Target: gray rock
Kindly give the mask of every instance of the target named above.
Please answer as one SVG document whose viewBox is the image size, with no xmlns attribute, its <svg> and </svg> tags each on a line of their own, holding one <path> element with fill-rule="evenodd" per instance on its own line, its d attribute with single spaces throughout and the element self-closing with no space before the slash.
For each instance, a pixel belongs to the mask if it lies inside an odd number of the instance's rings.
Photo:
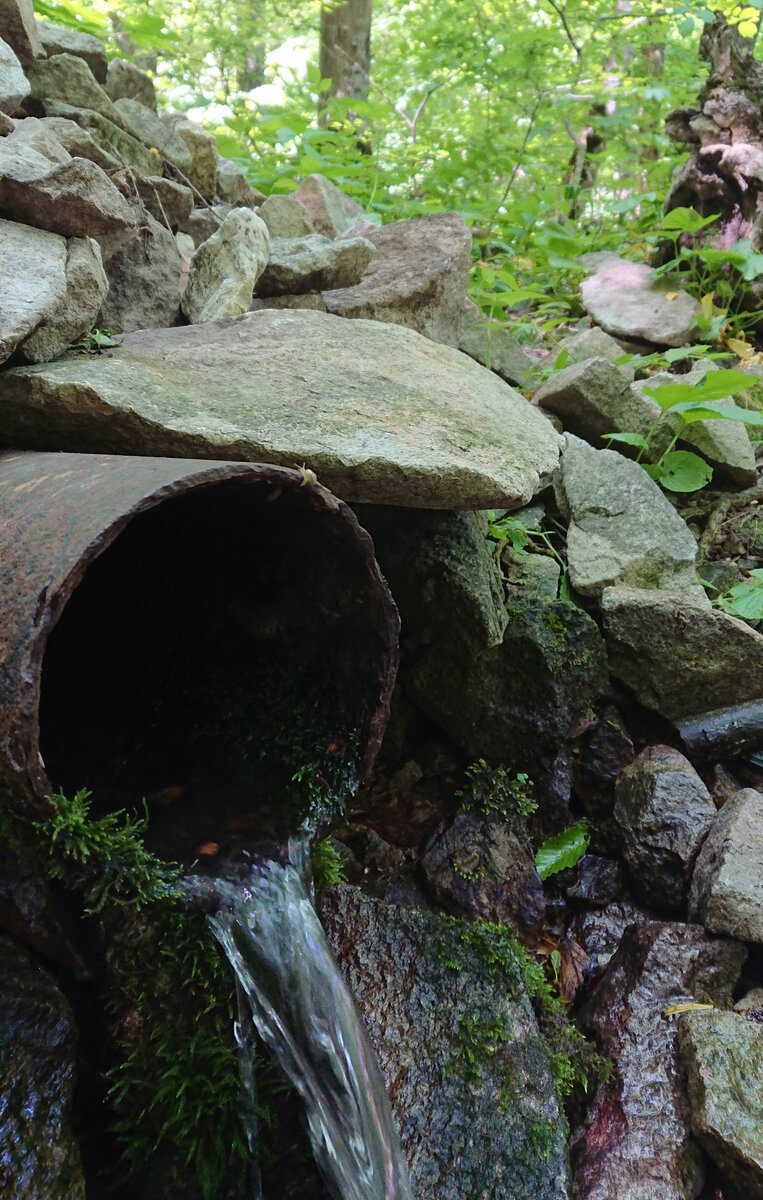
<svg viewBox="0 0 763 1200">
<path fill-rule="evenodd" d="M 43 118 L 27 118 L 18 125 L 25 125 L 29 122 L 33 122 L 35 126 L 49 133 L 54 140 L 72 157 L 79 157 L 89 159 L 108 173 L 119 169 L 121 165 L 120 160 L 102 148 L 89 132 L 74 121 L 63 117 L 47 117 Z"/>
<path fill-rule="evenodd" d="M 752 486 L 757 482 L 755 455 L 745 424 L 727 419 L 710 419 L 684 425 L 678 443 L 679 447 L 699 452 L 714 469 L 714 482 L 725 482 L 740 489 Z M 643 389 L 678 383 L 695 385 L 710 372 L 718 369 L 714 363 L 701 361 L 694 364 L 690 372 L 679 377 L 666 373 L 657 373 L 648 379 L 634 382 L 631 388 L 651 410 L 651 424 L 660 416 L 660 408 L 656 401 L 647 395 Z M 657 461 L 681 425 L 680 418 L 667 412 L 649 443 L 648 461 Z M 733 397 L 724 400 L 707 402 L 710 409 L 734 405 Z"/>
<path fill-rule="evenodd" d="M 84 60 L 89 67 L 96 81 L 102 85 L 106 84 L 108 61 L 104 46 L 99 38 L 73 29 L 59 27 L 44 21 L 37 21 L 37 30 L 45 52 L 48 57 L 64 53 L 71 54 Z"/>
<path fill-rule="evenodd" d="M 188 219 L 193 208 L 193 192 L 188 188 L 172 180 L 153 175 L 147 177 L 137 176 L 136 181 L 139 194 L 149 212 L 160 223 L 168 224 L 174 229 L 183 225 Z"/>
<path fill-rule="evenodd" d="M 596 323 L 613 336 L 644 340 L 661 346 L 678 347 L 690 343 L 695 333 L 695 320 L 701 313 L 701 305 L 681 289 L 676 292 L 674 284 L 656 277 L 648 266 L 620 258 L 610 258 L 601 264 L 592 276 L 582 282 L 581 291 L 583 305 Z"/>
<path fill-rule="evenodd" d="M 64 297 L 66 292 L 65 270 L 67 251 L 66 241 L 60 236 L 13 222 L 0 220 L 0 363 L 5 362 L 18 346 L 33 332 Z"/>
<path fill-rule="evenodd" d="M 226 205 L 215 205 L 213 206 L 194 208 L 185 221 L 181 226 L 181 231 L 189 234 L 192 238 L 196 248 L 219 230 L 226 216 L 233 210 L 232 206 Z"/>
<path fill-rule="evenodd" d="M 490 322 L 480 312 L 477 306 L 468 301 L 464 309 L 458 349 L 495 372 L 508 382 L 518 386 L 525 386 L 534 364 L 523 351 L 519 342 L 499 322 Z"/>
<path fill-rule="evenodd" d="M 568 335 L 559 342 L 557 352 L 567 350 L 569 364 L 577 363 L 589 358 L 602 358 L 612 363 L 626 354 L 619 342 L 595 324 L 590 328 Z M 620 363 L 618 369 L 628 381 L 632 381 L 635 373 L 634 368 L 630 363 Z"/>
<path fill-rule="evenodd" d="M 369 233 L 380 227 L 380 220 L 373 221 L 365 215 L 360 215 L 355 217 L 351 224 L 339 234 L 337 236 L 338 240 L 348 237 L 366 237 Z"/>
<path fill-rule="evenodd" d="M 48 101 L 58 101 L 74 107 L 91 109 L 118 125 L 122 123 L 118 113 L 103 87 L 97 82 L 88 64 L 81 58 L 73 54 L 64 52 L 47 59 L 39 59 L 27 69 L 30 85 L 30 98 L 39 105 L 46 105 Z"/>
<path fill-rule="evenodd" d="M 106 91 L 113 102 L 125 98 L 137 101 L 151 110 L 156 110 L 156 97 L 154 85 L 149 76 L 131 61 L 120 58 L 115 58 L 109 61 L 105 80 Z"/>
<path fill-rule="evenodd" d="M 580 944 L 591 959 L 595 959 L 595 965 L 600 968 L 605 967 L 618 949 L 626 931 L 630 926 L 643 927 L 650 927 L 657 924 L 649 913 L 639 906 L 629 901 L 615 901 L 599 911 L 585 911 L 575 915 L 570 923 L 568 930 L 571 937 Z"/>
<path fill-rule="evenodd" d="M 605 589 L 601 603 L 611 672 L 632 690 L 641 704 L 673 720 L 759 698 L 763 691 L 763 637 L 745 623 L 722 612 L 695 605 L 683 595 L 654 590 L 614 587 Z"/>
<path fill-rule="evenodd" d="M 12 444 L 38 445 L 131 453 L 308 463 L 334 491 L 348 499 L 431 508 L 515 506 L 527 503 L 556 465 L 559 438 L 539 412 L 499 379 L 464 356 L 434 345 L 409 330 L 373 322 L 351 323 L 318 312 L 262 311 L 212 325 L 128 335 L 123 345 L 94 361 L 82 359 L 4 373 L 0 436 Z M 90 416 L 96 402 L 110 419 L 94 424 Z"/>
<path fill-rule="evenodd" d="M 509 610 L 509 621 L 502 644 L 474 655 L 455 627 L 448 642 L 424 648 L 406 664 L 402 677 L 407 694 L 469 757 L 517 763 L 532 775 L 544 770 L 566 741 L 577 735 L 591 717 L 591 708 L 606 688 L 607 676 L 604 644 L 593 619 L 566 600 Z"/>
<path fill-rule="evenodd" d="M 252 312 L 263 308 L 278 309 L 307 309 L 313 311 L 326 312 L 326 306 L 321 293 L 308 293 L 304 294 L 267 297 L 262 299 L 254 297 L 251 307 Z"/>
<path fill-rule="evenodd" d="M 317 290 L 350 287 L 359 281 L 375 252 L 375 247 L 363 237 L 335 242 L 316 233 L 305 237 L 289 238 L 273 238 L 270 244 L 270 255 L 266 268 L 257 282 L 257 293 L 261 296 L 299 294 Z"/>
<path fill-rule="evenodd" d="M 29 92 L 29 83 L 18 58 L 10 46 L 4 41 L 0 39 L 0 112 L 11 114 L 17 109 L 20 103 Z"/>
<path fill-rule="evenodd" d="M 264 270 L 268 260 L 269 238 L 267 228 L 257 215 L 247 208 L 234 208 L 225 218 L 220 228 L 197 249 L 191 264 L 189 281 L 182 300 L 182 310 L 192 325 L 232 317 L 247 312 L 251 303 L 254 286 Z"/>
<path fill-rule="evenodd" d="M 646 748 L 621 774 L 617 781 L 614 814 L 620 828 L 624 858 L 628 865 L 634 892 L 643 901 L 660 911 L 679 914 L 685 910 L 692 870 L 701 846 L 716 817 L 715 806 L 708 790 L 688 760 L 678 751 L 668 746 L 652 746 Z"/>
<path fill-rule="evenodd" d="M 597 357 L 570 364 L 551 376 L 533 395 L 534 402 L 561 418 L 565 429 L 597 446 L 606 445 L 604 434 L 613 432 L 633 432 L 646 436 L 654 425 L 655 417 L 650 406 L 639 396 L 634 396 L 626 378 L 621 371 L 605 358 Z"/>
<path fill-rule="evenodd" d="M 674 1021 L 661 1015 L 668 1005 L 701 997 L 717 1001 L 731 994 L 747 952 L 743 945 L 722 939 L 709 939 L 698 926 L 657 922 L 628 927 L 593 997 L 579 1015 L 584 1028 L 594 1035 L 601 1051 L 614 1060 L 613 1080 L 600 1087 L 590 1107 L 584 1127 L 573 1135 L 573 1170 L 576 1197 L 589 1200 L 692 1200 L 701 1188 L 703 1176 L 702 1153 L 691 1135 L 689 1108 L 678 1067 L 678 1054 Z"/>
<path fill-rule="evenodd" d="M 323 176 L 314 174 L 305 178 L 294 193 L 294 197 L 305 209 L 315 232 L 331 238 L 336 237 L 351 225 L 355 218 L 363 213 L 363 208 L 345 194 L 328 179 Z"/>
<path fill-rule="evenodd" d="M 680 1017 L 679 1034 L 682 1061 L 686 1072 L 692 1127 L 701 1144 L 723 1173 L 741 1192 L 752 1198 L 763 1193 L 763 1026 L 736 1013 L 717 1011 L 689 1012 Z"/>
<path fill-rule="evenodd" d="M 501 565 L 504 575 L 507 604 L 523 606 L 530 604 L 540 604 L 554 601 L 558 596 L 561 571 L 560 565 L 553 557 L 541 553 L 527 552 L 520 554 L 507 543 L 501 554 Z"/>
<path fill-rule="evenodd" d="M 174 136 L 169 144 L 173 147 L 173 155 L 179 154 L 175 147 L 175 139 L 179 138 L 184 144 L 186 153 L 190 156 L 190 163 L 186 170 L 172 155 L 167 155 L 184 173 L 191 185 L 197 189 L 203 199 L 209 202 L 214 200 L 216 189 L 218 152 L 215 138 L 195 123 L 187 119 L 184 114 L 163 112 L 160 119 Z"/>
<path fill-rule="evenodd" d="M 180 283 L 183 267 L 173 234 L 147 214 L 144 221 L 133 237 L 110 258 L 106 265 L 109 286 L 108 293 L 102 307 L 99 322 L 104 327 L 128 332 L 136 330 L 169 327 L 177 320 L 180 310 Z"/>
<path fill-rule="evenodd" d="M 166 158 L 184 174 L 189 175 L 192 169 L 192 157 L 184 139 L 180 136 L 153 111 L 135 99 L 121 98 L 114 103 L 121 125 L 135 138 L 148 148 L 153 149 Z M 154 156 L 154 169 L 151 173 L 156 174 L 161 161 Z"/>
<path fill-rule="evenodd" d="M 503 969 L 485 960 L 470 923 L 449 924 L 435 915 L 374 900 L 342 884 L 324 894 L 321 917 L 340 968 L 352 992 L 378 1058 L 388 1090 L 410 1172 L 412 1194 L 419 1200 L 491 1200 L 499 1194 L 517 1200 L 564 1200 L 570 1192 L 565 1147 L 565 1123 L 552 1083 L 549 1052 L 541 1037 L 524 988 L 520 969 L 509 955 Z M 470 1047 L 471 1061 L 464 1054 L 464 1044 Z"/>
<path fill-rule="evenodd" d="M 255 207 L 263 198 L 261 193 L 250 185 L 242 169 L 236 162 L 223 158 L 218 158 L 216 166 L 216 194 L 221 202 L 237 206 Z"/>
<path fill-rule="evenodd" d="M 294 196 L 273 194 L 267 198 L 258 210 L 258 214 L 267 226 L 272 238 L 299 238 L 309 236 L 315 232 L 306 210 Z"/>
<path fill-rule="evenodd" d="M 0 938 L 0 1097 L 0 1136 L 3 1194 L 12 1200 L 85 1200 L 85 1186 L 79 1152 L 74 1133 L 74 1089 L 77 1046 L 73 1015 L 65 998 L 48 972 L 31 961 L 23 950 L 8 938 Z"/>
<path fill-rule="evenodd" d="M 72 156 L 64 147 L 47 124 L 46 120 L 30 117 L 15 121 L 7 137 L 8 143 L 26 146 L 47 158 L 50 162 L 63 163 L 70 161 Z M 0 42 L 0 52 L 3 47 Z"/>
<path fill-rule="evenodd" d="M 13 50 L 23 67 L 30 65 L 45 53 L 38 33 L 32 0 L 0 0 L 0 36 Z"/>
<path fill-rule="evenodd" d="M 21 347 L 21 356 L 26 362 L 35 363 L 50 361 L 60 355 L 74 342 L 92 329 L 108 290 L 108 283 L 103 266 L 99 244 L 90 238 L 73 238 L 68 241 L 65 268 L 66 293 L 48 310 L 42 323 Z"/>
<path fill-rule="evenodd" d="M 756 942 L 763 942 L 763 794 L 749 787 L 737 792 L 721 808 L 698 857 L 693 876 L 689 903 L 692 919 L 700 921 L 707 929 Z"/>
<path fill-rule="evenodd" d="M 435 341 L 455 347 L 459 343 L 470 260 L 471 234 L 462 217 L 455 213 L 442 213 L 390 224 L 367 234 L 377 251 L 360 283 L 350 288 L 338 289 L 324 295 L 328 312 L 350 318 L 367 318 L 409 326 Z"/>
<path fill-rule="evenodd" d="M 639 465 L 610 450 L 598 450 L 567 433 L 555 490 L 560 510 L 569 522 L 567 541 L 568 564 L 571 583 L 581 595 L 599 597 L 611 585 L 674 590 L 709 608 L 705 593 L 695 578 L 697 544 L 686 524 L 656 484 Z"/>
<path fill-rule="evenodd" d="M 6 136 L 13 130 L 14 124 L 13 120 L 6 114 L 0 110 L 0 137 Z"/>
<path fill-rule="evenodd" d="M 536 870 L 534 856 L 527 834 L 518 819 L 485 819 L 472 811 L 458 811 L 452 822 L 443 822 L 427 842 L 420 863 L 421 870 L 435 899 L 450 912 L 496 923 L 532 925 L 545 914 L 543 886 Z"/>
<path fill-rule="evenodd" d="M 107 171 L 122 165 L 118 160 L 123 159 L 131 166 L 144 175 L 150 175 L 156 172 L 158 164 L 156 157 L 138 139 L 99 113 L 91 109 L 77 107 L 57 101 L 45 101 L 46 120 L 59 123 L 63 120 L 80 127 L 81 134 L 79 139 L 72 133 L 65 143 L 73 156 L 79 153 L 78 147 L 82 147 L 80 156 L 89 159 Z M 92 146 L 93 141 L 101 154 L 93 153 Z"/>
<path fill-rule="evenodd" d="M 55 164 L 31 149 L 5 139 L 0 140 L 0 208 L 16 220 L 66 236 L 123 239 L 135 228 L 137 221 L 131 207 L 102 170 L 87 159 L 73 158 L 69 163 Z"/>
</svg>

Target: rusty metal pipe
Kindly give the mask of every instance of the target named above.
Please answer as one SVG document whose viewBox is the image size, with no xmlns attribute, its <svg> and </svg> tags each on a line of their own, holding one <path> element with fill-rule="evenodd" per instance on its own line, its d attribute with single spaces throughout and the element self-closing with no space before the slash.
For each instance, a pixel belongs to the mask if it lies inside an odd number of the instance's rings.
<svg viewBox="0 0 763 1200">
<path fill-rule="evenodd" d="M 374 559 L 373 545 L 349 508 L 319 484 L 311 473 L 272 465 L 58 453 L 10 452 L 0 454 L 0 800 L 24 816 L 40 818 L 50 811 L 47 798 L 59 785 L 90 786 L 89 772 L 96 774 L 107 807 L 140 795 L 158 783 L 183 785 L 183 738 L 190 756 L 203 744 L 213 748 L 211 770 L 221 795 L 227 786 L 226 765 L 237 747 L 226 746 L 226 699 L 229 690 L 245 708 L 244 730 L 278 709 L 279 677 L 296 687 L 317 685 L 327 704 L 354 708 L 341 719 L 358 730 L 360 773 L 370 769 L 386 725 L 397 663 L 398 614 Z M 176 695 L 183 727 L 174 729 L 171 710 Z M 211 690 L 208 681 L 220 660 L 223 677 Z"/>
</svg>

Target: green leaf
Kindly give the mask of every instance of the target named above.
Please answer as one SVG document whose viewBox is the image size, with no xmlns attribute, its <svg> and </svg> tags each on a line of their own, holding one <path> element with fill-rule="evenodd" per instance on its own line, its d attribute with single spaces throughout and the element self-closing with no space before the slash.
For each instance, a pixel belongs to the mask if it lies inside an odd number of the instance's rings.
<svg viewBox="0 0 763 1200">
<path fill-rule="evenodd" d="M 750 425 L 763 425 L 763 413 L 756 410 L 743 409 L 736 406 L 730 406 L 707 408 L 703 406 L 700 401 L 695 404 L 674 405 L 671 410 L 682 414 L 685 423 L 689 423 L 699 420 L 725 419 L 738 421 Z"/>
<path fill-rule="evenodd" d="M 671 491 L 684 493 L 698 490 L 705 486 L 712 478 L 713 472 L 709 464 L 699 456 L 689 451 L 680 450 L 671 452 L 663 456 L 659 464 L 661 469 L 659 480 L 663 487 Z"/>
<path fill-rule="evenodd" d="M 678 207 L 673 209 L 662 218 L 662 229 L 694 234 L 719 219 L 718 214 L 704 219 L 694 208 Z"/>
<path fill-rule="evenodd" d="M 623 433 L 614 432 L 601 435 L 609 441 L 622 443 L 643 449 L 648 448 L 648 439 L 641 434 L 625 432 Z"/>
<path fill-rule="evenodd" d="M 541 880 L 575 865 L 585 852 L 589 842 L 588 828 L 586 821 L 580 821 L 559 834 L 544 841 L 536 853 L 536 867 Z"/>
</svg>

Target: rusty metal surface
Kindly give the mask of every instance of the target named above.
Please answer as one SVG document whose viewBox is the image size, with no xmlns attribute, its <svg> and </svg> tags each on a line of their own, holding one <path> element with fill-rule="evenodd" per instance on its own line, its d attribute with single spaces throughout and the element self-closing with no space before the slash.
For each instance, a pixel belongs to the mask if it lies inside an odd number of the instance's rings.
<svg viewBox="0 0 763 1200">
<path fill-rule="evenodd" d="M 39 706 L 42 663 L 48 638 L 89 564 L 117 539 L 134 516 L 187 491 L 234 479 L 262 483 L 298 494 L 299 501 L 334 518 L 357 555 L 360 579 L 379 638 L 377 707 L 367 723 L 362 765 L 367 772 L 378 750 L 389 715 L 389 703 L 397 667 L 398 618 L 396 609 L 375 561 L 371 539 L 359 525 L 352 511 L 316 481 L 312 473 L 271 465 L 175 459 L 58 453 L 9 452 L 0 454 L 0 795 L 28 816 L 43 816 L 51 787 L 39 755 Z"/>
</svg>

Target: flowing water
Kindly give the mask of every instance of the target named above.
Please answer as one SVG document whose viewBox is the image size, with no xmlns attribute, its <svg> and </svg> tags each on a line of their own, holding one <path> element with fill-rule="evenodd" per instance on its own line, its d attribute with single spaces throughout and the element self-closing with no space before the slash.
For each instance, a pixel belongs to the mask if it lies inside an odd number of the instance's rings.
<svg viewBox="0 0 763 1200">
<path fill-rule="evenodd" d="M 236 882 L 217 880 L 214 887 L 220 898 L 220 909 L 207 919 L 228 957 L 257 1031 L 303 1099 L 315 1157 L 333 1194 L 340 1200 L 411 1200 L 408 1178 L 381 1072 L 296 866 L 267 860 L 248 865 L 246 874 Z M 240 1007 L 236 1037 L 243 1054 L 247 1036 Z M 244 1070 L 244 1088 L 252 1107 L 253 1072 Z M 252 1122 L 249 1141 L 254 1150 L 255 1127 Z M 254 1198 L 261 1194 L 254 1179 Z"/>
</svg>

